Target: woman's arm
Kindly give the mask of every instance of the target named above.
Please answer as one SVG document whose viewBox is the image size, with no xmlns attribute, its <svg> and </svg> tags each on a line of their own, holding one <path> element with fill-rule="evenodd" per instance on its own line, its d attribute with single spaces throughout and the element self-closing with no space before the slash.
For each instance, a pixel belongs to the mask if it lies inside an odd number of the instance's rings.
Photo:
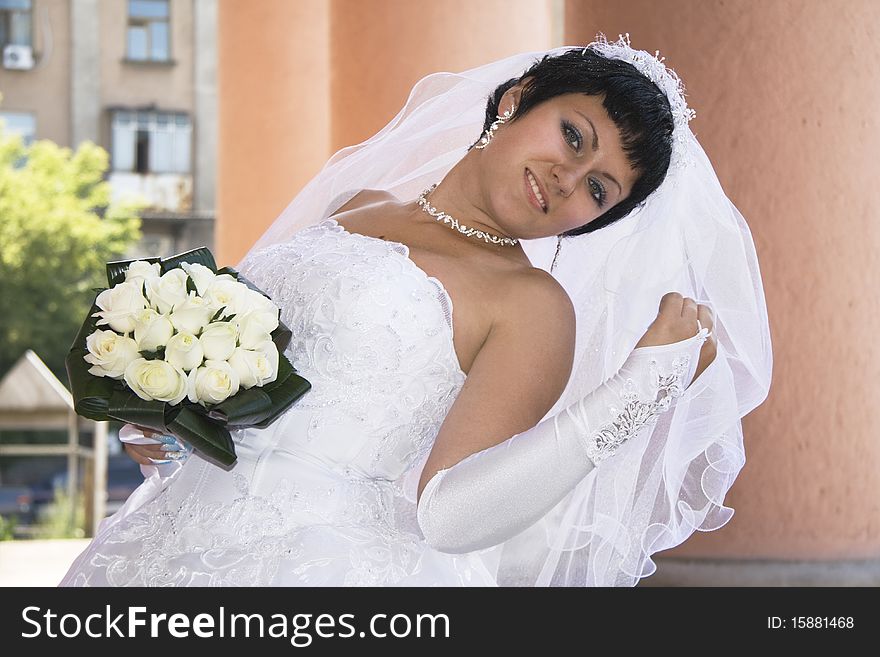
<svg viewBox="0 0 880 657">
<path fill-rule="evenodd" d="M 707 328 L 697 332 L 698 306 L 675 293 L 664 296 L 660 314 L 619 373 L 577 403 L 538 424 L 564 388 L 571 365 L 571 344 L 558 338 L 562 300 L 533 297 L 534 289 L 524 298 L 523 311 L 533 303 L 544 304 L 544 313 L 511 317 L 494 326 L 440 432 L 421 478 L 418 521 L 428 543 L 444 552 L 467 552 L 496 545 L 525 529 L 549 511 L 593 469 L 624 442 L 648 428 L 707 364 L 701 360 L 701 349 L 712 322 L 708 309 L 700 306 L 700 319 Z M 517 422 L 530 422 L 531 428 L 514 428 Z M 670 343 L 664 342 L 684 335 L 693 337 Z M 499 437 L 505 430 L 510 438 Z"/>
<path fill-rule="evenodd" d="M 499 300 L 498 307 L 506 309 L 494 322 L 484 343 L 474 360 L 461 390 L 442 424 L 421 475 L 418 495 L 437 471 L 448 468 L 470 455 L 492 446 L 537 424 L 562 395 L 572 370 L 575 341 L 575 312 L 567 293 L 546 271 L 534 269 L 499 292 L 506 297 Z"/>
</svg>

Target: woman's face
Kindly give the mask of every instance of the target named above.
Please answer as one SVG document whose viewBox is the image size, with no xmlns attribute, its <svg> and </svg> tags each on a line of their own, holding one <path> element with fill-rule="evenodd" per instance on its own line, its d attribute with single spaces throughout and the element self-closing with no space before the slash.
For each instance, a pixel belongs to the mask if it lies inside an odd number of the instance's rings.
<svg viewBox="0 0 880 657">
<path fill-rule="evenodd" d="M 573 93 L 555 97 L 534 107 L 526 114 L 499 127 L 489 145 L 481 151 L 481 194 L 487 212 L 505 233 L 527 239 L 556 235 L 588 223 L 628 196 L 637 178 L 622 147 L 618 129 L 602 105 L 602 97 Z M 511 101 L 518 101 L 519 91 L 515 86 L 501 100 L 501 112 L 509 108 Z"/>
</svg>

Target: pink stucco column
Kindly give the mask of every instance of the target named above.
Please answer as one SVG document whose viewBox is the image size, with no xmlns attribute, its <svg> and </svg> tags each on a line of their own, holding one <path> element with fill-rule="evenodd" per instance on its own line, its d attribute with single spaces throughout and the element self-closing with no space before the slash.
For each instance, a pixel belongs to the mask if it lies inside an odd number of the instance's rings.
<svg viewBox="0 0 880 657">
<path fill-rule="evenodd" d="M 257 2 L 219 2 L 219 153 L 216 240 L 219 262 L 235 263 L 335 150 L 362 141 L 382 128 L 402 107 L 414 82 L 431 72 L 464 70 L 516 52 L 548 48 L 553 45 L 555 0 L 518 0 L 513 4 L 505 0 L 443 0 L 429 1 L 393 0 L 261 0 Z"/>
<path fill-rule="evenodd" d="M 595 0 L 568 0 L 566 14 L 566 43 L 585 43 L 601 30 L 610 38 L 629 31 L 633 46 L 653 52 L 657 48 L 683 79 L 698 117 L 690 124 L 715 167 L 724 188 L 750 224 L 755 240 L 765 285 L 775 357 L 774 379 L 769 399 L 744 421 L 747 462 L 727 501 L 737 512 L 720 531 L 697 535 L 665 555 L 730 559 L 822 560 L 873 559 L 880 553 L 880 435 L 875 411 L 880 399 L 880 348 L 875 330 L 880 318 L 880 220 L 878 107 L 880 103 L 880 47 L 880 5 L 873 1 L 763 0 L 631 0 L 614 4 Z"/>
<path fill-rule="evenodd" d="M 329 39 L 329 5 L 323 0 L 261 0 L 257 2 L 219 2 L 218 7 L 218 121 L 217 217 L 215 240 L 218 263 L 234 265 L 291 199 L 295 191 L 304 185 L 326 160 L 330 143 L 329 62 L 327 55 Z"/>
</svg>

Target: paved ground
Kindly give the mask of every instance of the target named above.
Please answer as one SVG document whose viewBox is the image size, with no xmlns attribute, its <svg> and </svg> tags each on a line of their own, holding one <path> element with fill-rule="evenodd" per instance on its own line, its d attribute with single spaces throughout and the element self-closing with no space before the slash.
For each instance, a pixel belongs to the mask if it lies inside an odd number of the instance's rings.
<svg viewBox="0 0 880 657">
<path fill-rule="evenodd" d="M 0 541 L 0 587 L 18 586 L 37 587 L 52 587 L 57 585 L 73 561 L 88 544 L 89 539 L 70 539 L 68 540 L 32 540 Z"/>
</svg>

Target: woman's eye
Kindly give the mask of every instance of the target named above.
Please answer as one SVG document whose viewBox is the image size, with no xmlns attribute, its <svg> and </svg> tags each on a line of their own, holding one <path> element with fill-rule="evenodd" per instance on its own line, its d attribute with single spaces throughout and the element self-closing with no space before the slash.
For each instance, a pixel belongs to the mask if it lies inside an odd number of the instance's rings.
<svg viewBox="0 0 880 657">
<path fill-rule="evenodd" d="M 606 198 L 606 191 L 603 185 L 595 179 L 591 178 L 589 181 L 590 191 L 600 207 L 604 206 Z"/>
<path fill-rule="evenodd" d="M 579 151 L 581 146 L 582 140 L 581 134 L 577 128 L 567 122 L 563 122 L 563 132 L 566 142 L 576 150 L 574 151 Z"/>
<path fill-rule="evenodd" d="M 567 121 L 563 121 L 562 126 L 565 141 L 578 153 L 581 148 L 583 139 L 581 133 L 577 127 Z M 600 208 L 605 205 L 607 194 L 605 188 L 599 181 L 594 178 L 590 178 L 588 183 L 591 194 L 596 201 Z"/>
</svg>

